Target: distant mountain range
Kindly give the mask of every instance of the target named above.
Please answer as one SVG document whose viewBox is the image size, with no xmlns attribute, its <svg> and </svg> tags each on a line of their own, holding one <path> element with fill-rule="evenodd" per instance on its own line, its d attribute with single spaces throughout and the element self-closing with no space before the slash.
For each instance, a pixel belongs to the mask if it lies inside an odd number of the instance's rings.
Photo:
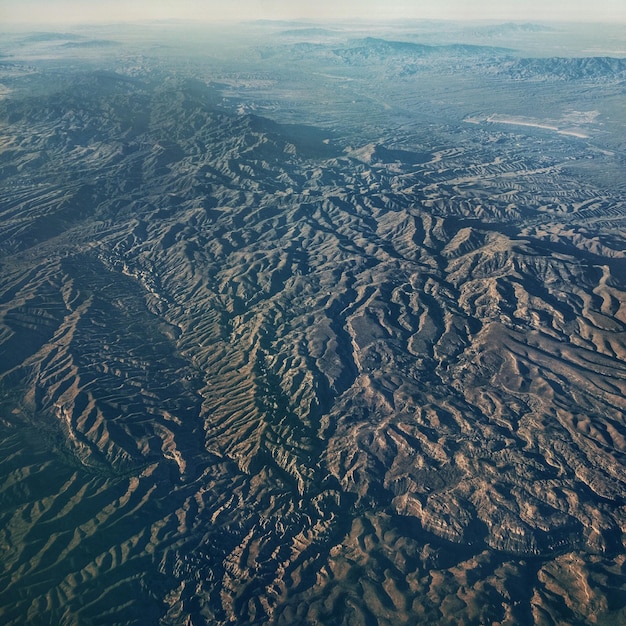
<svg viewBox="0 0 626 626">
<path fill-rule="evenodd" d="M 545 80 L 623 80 L 626 76 L 626 59 L 610 57 L 576 57 L 520 58 L 514 49 L 496 46 L 456 43 L 441 45 L 431 45 L 409 41 L 390 40 L 383 38 L 368 37 L 352 40 L 343 45 L 304 41 L 287 46 L 288 54 L 293 54 L 294 58 L 307 57 L 330 60 L 352 67 L 374 67 L 378 64 L 399 75 L 406 75 L 427 67 L 449 71 L 449 60 L 454 60 L 455 66 L 465 66 L 484 73 L 505 75 L 514 79 Z M 272 48 L 265 51 L 264 55 L 286 55 L 285 48 Z M 326 32 L 318 29 L 307 29 L 303 31 L 289 31 L 293 33 L 300 32 L 307 36 L 312 36 Z M 533 25 L 527 25 L 531 33 Z"/>
<path fill-rule="evenodd" d="M 550 58 L 534 58 L 518 59 L 510 63 L 504 72 L 515 79 L 574 80 L 590 79 L 594 80 L 603 79 L 621 80 L 626 79 L 626 59 L 609 57 L 593 57 L 567 58 L 554 57 Z"/>
</svg>

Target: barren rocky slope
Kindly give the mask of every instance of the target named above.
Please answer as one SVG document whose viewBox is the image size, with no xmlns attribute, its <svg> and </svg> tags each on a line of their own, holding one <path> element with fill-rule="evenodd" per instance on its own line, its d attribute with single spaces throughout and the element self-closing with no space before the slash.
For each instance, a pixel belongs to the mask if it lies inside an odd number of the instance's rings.
<svg viewBox="0 0 626 626">
<path fill-rule="evenodd" d="M 219 110 L 214 91 L 199 81 L 133 79 L 113 73 L 88 73 L 44 96 L 8 98 L 1 102 L 0 305 L 0 494 L 0 615 L 4 624 L 181 624 L 618 623 L 626 619 L 626 399 L 626 272 L 623 189 L 596 187 L 568 162 L 537 153 L 515 150 L 519 136 L 471 126 L 472 138 L 419 151 L 376 144 L 349 147 L 325 131 Z"/>
</svg>

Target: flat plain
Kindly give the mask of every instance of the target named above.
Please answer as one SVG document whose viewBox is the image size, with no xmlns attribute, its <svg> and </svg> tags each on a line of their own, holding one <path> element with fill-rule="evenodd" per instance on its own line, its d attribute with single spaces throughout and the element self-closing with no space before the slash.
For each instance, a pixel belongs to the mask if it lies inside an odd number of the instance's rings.
<svg viewBox="0 0 626 626">
<path fill-rule="evenodd" d="M 569 25 L 416 23 L 373 25 L 262 22 L 224 28 L 176 23 L 78 29 L 74 32 L 8 32 L 0 45 L 0 615 L 3 624 L 346 624 L 617 624 L 626 622 L 626 116 L 626 44 L 619 28 Z"/>
</svg>

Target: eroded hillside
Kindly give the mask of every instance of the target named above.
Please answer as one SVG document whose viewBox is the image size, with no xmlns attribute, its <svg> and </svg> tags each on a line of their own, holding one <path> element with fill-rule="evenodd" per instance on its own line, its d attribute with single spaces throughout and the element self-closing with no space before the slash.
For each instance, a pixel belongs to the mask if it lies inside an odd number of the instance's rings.
<svg viewBox="0 0 626 626">
<path fill-rule="evenodd" d="M 626 272 L 623 192 L 585 178 L 583 166 L 557 156 L 570 137 L 529 137 L 523 150 L 515 130 L 467 124 L 456 145 L 446 136 L 420 150 L 374 143 L 348 145 L 327 130 L 283 124 L 222 109 L 214 88 L 201 81 L 88 72 L 33 97 L 17 93 L 1 102 L 0 356 L 2 476 L 0 610 L 4 624 L 39 623 L 283 624 L 420 623 L 615 623 L 625 618 Z"/>
</svg>

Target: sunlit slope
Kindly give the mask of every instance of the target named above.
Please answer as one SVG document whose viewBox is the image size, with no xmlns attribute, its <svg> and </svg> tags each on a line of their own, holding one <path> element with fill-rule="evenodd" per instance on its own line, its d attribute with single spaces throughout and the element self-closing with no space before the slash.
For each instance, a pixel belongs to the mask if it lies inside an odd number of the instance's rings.
<svg viewBox="0 0 626 626">
<path fill-rule="evenodd" d="M 343 147 L 325 132 L 218 110 L 214 93 L 199 82 L 176 80 L 143 81 L 102 74 L 84 76 L 46 96 L 3 100 L 0 163 L 5 191 L 0 208 L 0 360 L 2 393 L 1 615 L 6 624 L 55 623 L 197 623 L 450 623 L 450 619 L 508 623 L 581 623 L 593 616 L 606 620 L 624 618 L 626 315 L 623 196 L 593 187 L 547 154 L 542 163 L 506 151 L 518 138 L 456 146 L 438 145 L 418 154 L 377 145 Z"/>
</svg>

